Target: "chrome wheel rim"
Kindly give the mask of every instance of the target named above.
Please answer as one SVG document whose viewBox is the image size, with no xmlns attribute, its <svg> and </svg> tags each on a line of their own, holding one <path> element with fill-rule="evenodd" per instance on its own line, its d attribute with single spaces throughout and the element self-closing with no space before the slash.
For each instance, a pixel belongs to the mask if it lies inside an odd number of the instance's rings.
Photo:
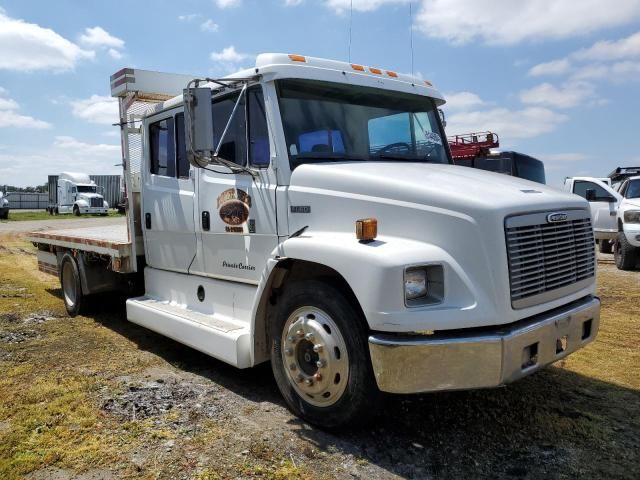
<svg viewBox="0 0 640 480">
<path fill-rule="evenodd" d="M 349 362 L 346 344 L 338 326 L 328 314 L 318 308 L 308 306 L 299 308 L 291 314 L 284 325 L 281 341 L 281 358 L 289 381 L 298 394 L 309 404 L 320 407 L 326 407 L 334 404 L 340 399 L 347 386 L 349 373 Z"/>
<path fill-rule="evenodd" d="M 76 302 L 76 291 L 74 277 L 74 271 L 70 261 L 66 261 L 63 266 L 62 273 L 62 284 L 65 301 L 69 307 L 73 307 Z"/>
</svg>

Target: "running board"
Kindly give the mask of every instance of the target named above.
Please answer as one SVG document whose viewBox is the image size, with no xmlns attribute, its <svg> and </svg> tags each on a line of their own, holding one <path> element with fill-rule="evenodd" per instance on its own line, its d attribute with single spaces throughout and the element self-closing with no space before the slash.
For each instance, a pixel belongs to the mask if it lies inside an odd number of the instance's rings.
<svg viewBox="0 0 640 480">
<path fill-rule="evenodd" d="M 239 325 L 231 321 L 223 320 L 149 297 L 144 296 L 126 300 L 126 307 L 128 320 L 172 339 L 241 369 L 251 367 L 250 350 L 250 337 L 248 327 Z"/>
</svg>

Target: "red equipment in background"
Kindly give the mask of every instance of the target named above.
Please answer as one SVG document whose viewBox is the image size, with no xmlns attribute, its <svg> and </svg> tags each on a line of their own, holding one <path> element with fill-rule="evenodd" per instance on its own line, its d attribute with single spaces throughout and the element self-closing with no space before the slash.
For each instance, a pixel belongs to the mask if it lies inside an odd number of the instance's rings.
<svg viewBox="0 0 640 480">
<path fill-rule="evenodd" d="M 447 138 L 454 161 L 457 159 L 472 158 L 476 157 L 480 155 L 485 155 L 489 154 L 490 149 L 499 147 L 499 139 L 498 135 L 489 131 L 450 136 Z"/>
</svg>

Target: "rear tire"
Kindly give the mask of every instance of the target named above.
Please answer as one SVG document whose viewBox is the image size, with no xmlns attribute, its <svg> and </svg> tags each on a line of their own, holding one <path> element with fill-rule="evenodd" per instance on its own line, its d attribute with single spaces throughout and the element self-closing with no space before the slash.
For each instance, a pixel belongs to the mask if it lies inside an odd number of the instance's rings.
<svg viewBox="0 0 640 480">
<path fill-rule="evenodd" d="M 368 349 L 366 324 L 360 312 L 336 289 L 320 281 L 306 281 L 290 285 L 279 300 L 270 328 L 271 338 L 271 364 L 276 383 L 290 410 L 296 415 L 316 426 L 327 429 L 335 429 L 360 422 L 371 414 L 378 402 L 379 393 L 374 378 Z"/>
<path fill-rule="evenodd" d="M 627 271 L 635 268 L 637 261 L 637 253 L 638 249 L 629 243 L 626 238 L 624 232 L 619 232 L 616 240 L 614 254 L 616 265 L 618 269 Z"/>
<path fill-rule="evenodd" d="M 611 254 L 613 250 L 612 242 L 608 240 L 599 240 L 598 242 L 599 252 L 605 254 Z"/>
<path fill-rule="evenodd" d="M 69 316 L 74 317 L 83 312 L 85 305 L 85 297 L 82 291 L 81 283 L 78 266 L 74 257 L 69 253 L 65 253 L 62 258 L 60 269 L 60 279 L 65 307 Z"/>
</svg>

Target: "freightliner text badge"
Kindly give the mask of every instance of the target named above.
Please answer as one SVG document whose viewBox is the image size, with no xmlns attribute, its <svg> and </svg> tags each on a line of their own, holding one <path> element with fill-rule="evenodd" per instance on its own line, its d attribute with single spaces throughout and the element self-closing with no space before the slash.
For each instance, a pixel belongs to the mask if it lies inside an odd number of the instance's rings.
<svg viewBox="0 0 640 480">
<path fill-rule="evenodd" d="M 556 223 L 565 221 L 568 219 L 568 215 L 565 213 L 552 213 L 547 215 L 547 222 L 550 223 Z"/>
</svg>

